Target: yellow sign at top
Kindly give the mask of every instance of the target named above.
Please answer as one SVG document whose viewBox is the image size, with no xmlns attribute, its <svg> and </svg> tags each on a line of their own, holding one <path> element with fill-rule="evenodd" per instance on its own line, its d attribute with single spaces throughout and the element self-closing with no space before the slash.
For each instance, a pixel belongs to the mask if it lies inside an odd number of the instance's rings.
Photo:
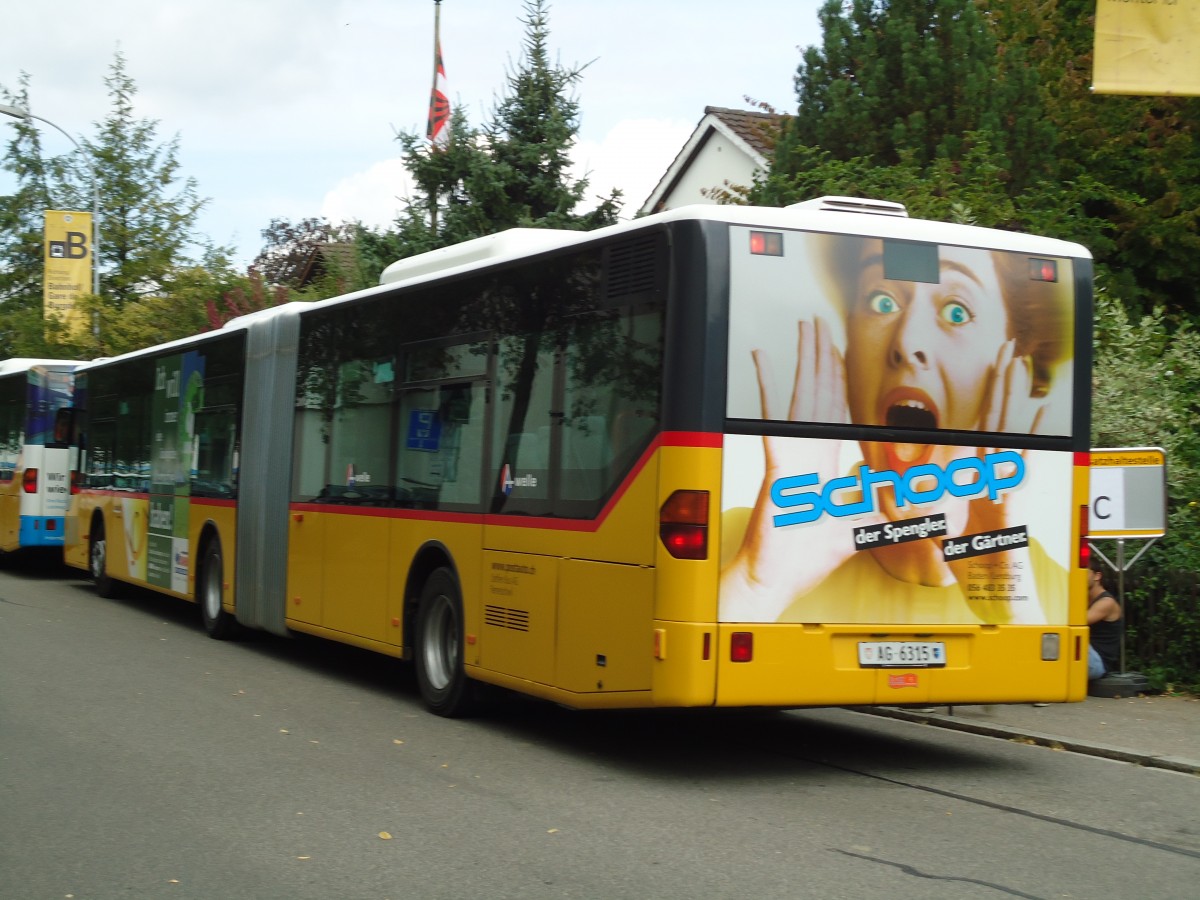
<svg viewBox="0 0 1200 900">
<path fill-rule="evenodd" d="M 1093 90 L 1097 93 L 1114 94 L 1200 96 L 1200 55 L 1197 51 L 1196 37 L 1200 32 L 1200 0 L 1097 0 L 1095 32 Z"/>
<path fill-rule="evenodd" d="M 1090 456 L 1090 463 L 1093 468 L 1110 467 L 1165 466 L 1165 453 L 1159 448 L 1143 448 L 1141 449 L 1104 450 L 1092 450 Z"/>
</svg>

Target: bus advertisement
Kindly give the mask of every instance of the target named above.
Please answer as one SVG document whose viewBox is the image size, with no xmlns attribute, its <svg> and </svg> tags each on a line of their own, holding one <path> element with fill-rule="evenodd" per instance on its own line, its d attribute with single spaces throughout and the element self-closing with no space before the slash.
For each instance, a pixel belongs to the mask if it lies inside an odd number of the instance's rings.
<svg viewBox="0 0 1200 900">
<path fill-rule="evenodd" d="M 1083 247 L 1052 239 L 909 218 L 897 204 L 828 198 L 782 209 L 704 206 L 674 210 L 589 233 L 517 230 L 393 263 L 375 288 L 316 303 L 293 303 L 245 316 L 212 333 L 81 367 L 77 379 L 79 487 L 68 519 L 66 557 L 108 594 L 128 582 L 197 602 L 209 633 L 228 638 L 241 628 L 318 635 L 412 661 L 424 704 L 441 715 L 465 715 L 490 684 L 579 708 L 981 703 L 1082 700 L 1086 690 L 1086 535 L 1092 258 Z"/>
</svg>

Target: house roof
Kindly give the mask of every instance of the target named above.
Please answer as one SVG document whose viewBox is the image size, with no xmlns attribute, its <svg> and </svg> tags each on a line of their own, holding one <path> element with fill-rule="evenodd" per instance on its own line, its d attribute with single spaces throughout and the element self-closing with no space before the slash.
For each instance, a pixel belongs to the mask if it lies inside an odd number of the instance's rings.
<svg viewBox="0 0 1200 900">
<path fill-rule="evenodd" d="M 721 134 L 744 153 L 758 169 L 766 166 L 781 125 L 787 117 L 781 114 L 707 106 L 704 115 L 688 140 L 641 208 L 642 212 L 660 211 L 664 202 L 714 134 Z"/>
<path fill-rule="evenodd" d="M 339 275 L 352 278 L 358 274 L 358 258 L 353 244 L 346 242 L 323 242 L 317 244 L 300 268 L 295 287 L 303 288 L 329 272 L 331 268 L 336 269 Z"/>
<path fill-rule="evenodd" d="M 706 116 L 711 115 L 725 125 L 755 151 L 758 156 L 764 163 L 773 150 L 776 137 L 781 124 L 786 117 L 781 114 L 708 106 L 705 110 Z"/>
</svg>

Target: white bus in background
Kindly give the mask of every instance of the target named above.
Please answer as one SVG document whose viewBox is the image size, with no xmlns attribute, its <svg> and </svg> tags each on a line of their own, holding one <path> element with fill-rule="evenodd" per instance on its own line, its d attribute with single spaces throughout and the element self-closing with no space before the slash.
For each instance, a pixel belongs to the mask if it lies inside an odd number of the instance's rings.
<svg viewBox="0 0 1200 900">
<path fill-rule="evenodd" d="M 73 392 L 73 371 L 77 363 L 71 361 L 15 358 L 0 362 L 0 552 L 9 553 L 28 548 L 62 547 L 63 543 L 63 520 L 71 490 L 69 451 L 70 429 L 69 413 Z"/>
</svg>

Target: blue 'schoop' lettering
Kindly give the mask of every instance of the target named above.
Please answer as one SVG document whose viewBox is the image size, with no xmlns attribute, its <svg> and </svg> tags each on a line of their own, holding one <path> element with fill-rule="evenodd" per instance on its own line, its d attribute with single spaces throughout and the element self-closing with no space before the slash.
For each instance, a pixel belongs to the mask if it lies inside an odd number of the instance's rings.
<svg viewBox="0 0 1200 900">
<path fill-rule="evenodd" d="M 1025 472 L 1024 460 L 1018 452 L 1006 450 L 987 454 L 982 459 L 971 457 L 955 460 L 943 468 L 933 463 L 916 466 L 901 474 L 891 470 L 873 471 L 865 464 L 858 466 L 857 474 L 829 480 L 822 488 L 817 472 L 779 478 L 771 485 L 771 499 L 777 508 L 788 511 L 773 516 L 774 526 L 779 527 L 813 522 L 824 515 L 839 517 L 863 515 L 876 510 L 876 491 L 885 484 L 892 487 L 898 507 L 934 503 L 947 494 L 961 499 L 985 494 L 993 501 L 1022 484 Z"/>
</svg>

